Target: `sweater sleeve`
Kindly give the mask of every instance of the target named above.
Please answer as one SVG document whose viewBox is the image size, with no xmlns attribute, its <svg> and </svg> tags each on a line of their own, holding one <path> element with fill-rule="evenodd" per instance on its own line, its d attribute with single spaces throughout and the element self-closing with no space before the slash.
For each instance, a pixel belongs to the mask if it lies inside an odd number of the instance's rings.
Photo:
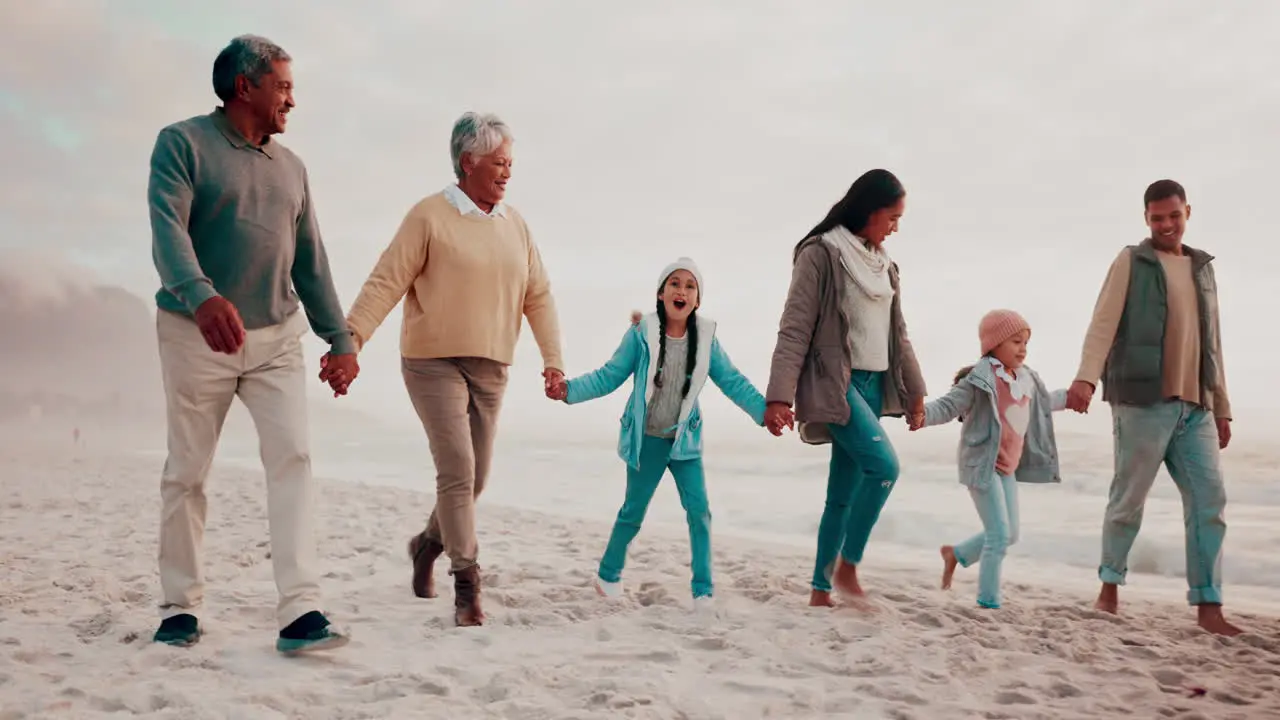
<svg viewBox="0 0 1280 720">
<path fill-rule="evenodd" d="M 194 183 L 192 175 L 193 150 L 188 140 L 174 128 L 166 128 L 158 134 L 151 156 L 148 195 L 153 260 L 164 288 L 178 298 L 191 315 L 207 300 L 219 294 L 201 268 L 188 227 L 194 195 Z"/>
<path fill-rule="evenodd" d="M 562 357 L 561 338 L 558 315 L 549 277 L 541 258 L 540 252 L 527 227 L 522 222 L 528 247 L 529 277 L 523 305 L 523 312 L 528 321 L 542 356 L 545 369 L 563 370 L 564 365 Z"/>
<path fill-rule="evenodd" d="M 421 274 L 426 262 L 430 237 L 427 223 L 415 207 L 406 215 L 388 247 L 384 250 L 349 311 L 347 317 L 347 324 L 353 335 L 357 348 L 363 347 L 390 312 L 405 295 L 415 279 Z"/>
<path fill-rule="evenodd" d="M 334 354 L 347 354 L 357 352 L 356 344 L 347 326 L 333 280 L 329 261 L 320 234 L 305 166 L 303 171 L 303 208 L 297 222 L 295 259 L 291 269 L 291 279 L 314 332 L 329 343 Z"/>
<path fill-rule="evenodd" d="M 1086 333 L 1079 369 L 1075 379 L 1096 386 L 1101 376 L 1122 316 L 1127 298 L 1131 265 L 1131 253 L 1126 247 L 1114 260 L 1107 274 L 1097 299 L 1090 324 Z"/>
</svg>

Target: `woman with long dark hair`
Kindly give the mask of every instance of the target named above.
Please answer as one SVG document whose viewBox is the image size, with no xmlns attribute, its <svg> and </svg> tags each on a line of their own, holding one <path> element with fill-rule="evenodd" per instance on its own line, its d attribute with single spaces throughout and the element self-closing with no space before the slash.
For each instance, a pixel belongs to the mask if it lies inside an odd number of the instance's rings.
<svg viewBox="0 0 1280 720">
<path fill-rule="evenodd" d="M 876 169 L 863 174 L 794 249 L 792 280 L 779 326 L 767 396 L 766 426 L 774 433 L 798 421 L 800 436 L 808 444 L 832 444 L 826 503 L 819 529 L 810 605 L 831 606 L 833 588 L 855 598 L 864 595 L 856 573 L 868 539 L 900 472 L 896 453 L 881 425 L 881 416 L 908 417 L 912 428 L 921 425 L 926 389 L 901 310 L 898 269 L 882 245 L 895 230 L 904 211 L 905 189 L 888 170 Z"/>
</svg>

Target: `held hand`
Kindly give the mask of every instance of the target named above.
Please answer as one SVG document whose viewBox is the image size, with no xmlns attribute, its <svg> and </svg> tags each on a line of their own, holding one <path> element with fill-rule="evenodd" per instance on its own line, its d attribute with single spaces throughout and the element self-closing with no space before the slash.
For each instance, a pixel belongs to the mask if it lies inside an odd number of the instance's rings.
<svg viewBox="0 0 1280 720">
<path fill-rule="evenodd" d="M 359 367 L 356 353 L 342 354 L 327 353 L 321 357 L 321 371 L 318 378 L 323 382 L 327 382 L 333 391 L 335 397 L 346 395 L 349 387 L 359 374 Z"/>
<path fill-rule="evenodd" d="M 921 429 L 925 423 L 925 402 L 923 397 L 913 397 L 909 403 L 909 409 L 907 419 L 909 430 L 914 431 Z"/>
<path fill-rule="evenodd" d="M 223 296 L 214 296 L 200 305 L 195 312 L 194 318 L 209 348 L 213 351 L 232 355 L 240 349 L 244 342 L 245 332 L 243 322 L 234 305 Z"/>
<path fill-rule="evenodd" d="M 1067 397 L 1067 408 L 1081 414 L 1087 413 L 1094 393 L 1094 386 L 1088 382 L 1077 380 L 1071 384 L 1068 390 Z"/>
<path fill-rule="evenodd" d="M 764 426 L 775 436 L 781 436 L 783 428 L 794 429 L 794 412 L 786 403 L 774 402 L 767 405 L 764 417 Z"/>
<path fill-rule="evenodd" d="M 567 383 L 562 372 L 559 369 L 549 368 L 543 371 L 544 383 L 544 389 L 546 396 L 550 399 L 560 401 L 564 400 L 567 396 Z"/>
<path fill-rule="evenodd" d="M 1232 434 L 1230 425 L 1231 421 L 1225 418 L 1218 418 L 1215 420 L 1217 428 L 1220 450 L 1225 450 L 1228 446 L 1230 442 Z"/>
</svg>

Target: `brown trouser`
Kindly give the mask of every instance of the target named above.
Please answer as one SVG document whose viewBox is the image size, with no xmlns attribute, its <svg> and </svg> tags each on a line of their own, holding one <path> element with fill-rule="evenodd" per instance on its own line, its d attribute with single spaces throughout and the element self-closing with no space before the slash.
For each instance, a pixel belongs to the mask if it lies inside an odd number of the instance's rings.
<svg viewBox="0 0 1280 720">
<path fill-rule="evenodd" d="M 477 564 L 478 550 L 475 516 L 475 501 L 484 488 L 491 465 L 497 422 L 509 371 L 505 364 L 484 358 L 402 359 L 402 371 L 408 393 L 426 432 L 437 473 L 437 498 L 425 530 L 426 537 L 443 544 L 454 572 Z"/>
</svg>

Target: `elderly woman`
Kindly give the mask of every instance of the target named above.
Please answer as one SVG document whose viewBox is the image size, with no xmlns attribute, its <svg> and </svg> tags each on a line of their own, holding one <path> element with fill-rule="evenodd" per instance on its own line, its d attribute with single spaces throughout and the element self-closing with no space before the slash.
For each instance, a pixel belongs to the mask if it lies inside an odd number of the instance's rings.
<svg viewBox="0 0 1280 720">
<path fill-rule="evenodd" d="M 402 371 L 409 396 L 425 428 L 437 473 L 437 501 L 424 530 L 408 542 L 414 568 L 412 586 L 417 597 L 434 597 L 433 564 L 442 553 L 447 553 L 455 583 L 455 615 L 458 626 L 482 625 L 475 504 L 489 472 L 500 408 L 523 317 L 527 318 L 543 356 L 545 384 L 556 385 L 563 379 L 558 321 L 549 280 L 529 230 L 519 212 L 503 202 L 512 167 L 512 134 L 497 116 L 466 113 L 453 126 L 450 149 L 457 182 L 413 206 L 361 290 L 346 319 L 357 345 L 362 348 L 399 300 L 405 297 L 401 338 Z"/>
<path fill-rule="evenodd" d="M 855 598 L 863 595 L 856 572 L 872 529 L 899 475 L 898 460 L 878 418 L 908 415 L 913 428 L 922 424 L 926 389 L 901 310 L 898 269 L 882 246 L 887 237 L 894 232 L 904 211 L 905 192 L 897 177 L 885 170 L 871 170 L 856 180 L 846 194 L 794 249 L 792 279 L 780 323 L 767 394 L 766 426 L 775 433 L 799 420 L 801 439 L 810 444 L 832 443 L 825 510 L 820 523 L 810 606 L 832 606 L 831 586 Z"/>
</svg>

